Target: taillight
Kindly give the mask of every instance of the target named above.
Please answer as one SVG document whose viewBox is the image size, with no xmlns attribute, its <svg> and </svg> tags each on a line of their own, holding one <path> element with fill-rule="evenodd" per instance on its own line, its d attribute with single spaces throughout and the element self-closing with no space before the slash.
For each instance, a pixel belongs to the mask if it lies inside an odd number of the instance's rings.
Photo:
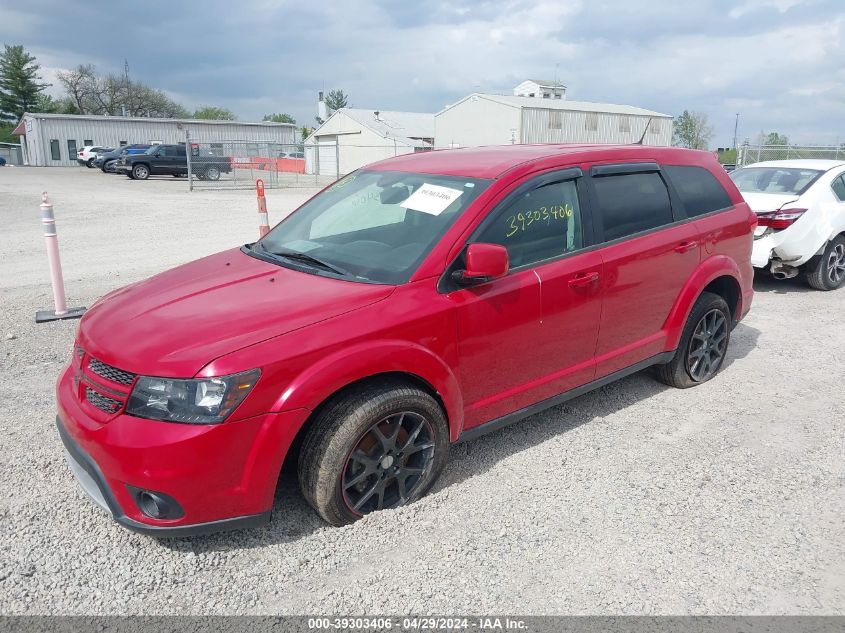
<svg viewBox="0 0 845 633">
<path fill-rule="evenodd" d="M 775 230 L 782 230 L 788 228 L 798 220 L 808 209 L 792 208 L 769 212 L 757 213 L 758 222 L 758 226 L 765 227 L 769 227 Z"/>
</svg>

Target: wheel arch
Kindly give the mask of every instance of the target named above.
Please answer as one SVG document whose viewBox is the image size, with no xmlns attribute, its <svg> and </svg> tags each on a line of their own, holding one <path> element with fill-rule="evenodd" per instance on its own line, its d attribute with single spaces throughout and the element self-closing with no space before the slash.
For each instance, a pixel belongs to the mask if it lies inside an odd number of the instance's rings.
<svg viewBox="0 0 845 633">
<path fill-rule="evenodd" d="M 321 412 L 332 403 L 348 394 L 375 384 L 381 383 L 389 385 L 409 385 L 418 388 L 432 397 L 444 413 L 450 428 L 450 437 L 453 433 L 452 426 L 447 408 L 442 396 L 434 386 L 425 379 L 418 375 L 407 371 L 386 371 L 362 377 L 339 388 L 324 398 L 311 412 L 298 430 L 285 456 L 282 470 L 291 472 L 295 470 L 303 442 Z"/>
<path fill-rule="evenodd" d="M 682 289 L 664 325 L 664 329 L 667 333 L 666 352 L 677 348 L 687 319 L 696 300 L 706 291 L 722 296 L 728 304 L 731 311 L 733 326 L 737 323 L 743 313 L 743 295 L 741 281 L 742 277 L 736 262 L 727 256 L 722 255 L 709 258 L 701 263 Z"/>
<path fill-rule="evenodd" d="M 463 423 L 463 401 L 457 378 L 448 363 L 430 350 L 419 345 L 397 340 L 383 340 L 354 345 L 327 356 L 291 378 L 274 403 L 273 410 L 278 411 L 294 408 L 303 408 L 314 412 L 341 391 L 368 381 L 400 378 L 406 382 L 416 385 L 432 394 L 442 407 L 450 427 L 450 437 L 454 441 L 461 432 Z"/>
</svg>

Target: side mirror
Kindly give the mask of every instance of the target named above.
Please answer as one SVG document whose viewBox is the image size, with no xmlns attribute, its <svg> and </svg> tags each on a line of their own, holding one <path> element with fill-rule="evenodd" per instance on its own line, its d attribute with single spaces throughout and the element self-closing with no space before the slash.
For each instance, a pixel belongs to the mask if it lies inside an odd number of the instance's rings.
<svg viewBox="0 0 845 633">
<path fill-rule="evenodd" d="M 468 286 L 484 283 L 505 276 L 509 269 L 509 259 L 506 247 L 497 244 L 479 243 L 468 244 L 465 257 L 466 261 L 466 270 L 456 270 L 452 276 L 453 280 L 460 285 Z"/>
</svg>

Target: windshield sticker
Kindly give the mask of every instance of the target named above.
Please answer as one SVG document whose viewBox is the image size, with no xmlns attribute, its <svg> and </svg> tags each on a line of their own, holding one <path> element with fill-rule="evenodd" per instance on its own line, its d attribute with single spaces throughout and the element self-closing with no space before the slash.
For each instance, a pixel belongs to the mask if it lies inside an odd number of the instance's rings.
<svg viewBox="0 0 845 633">
<path fill-rule="evenodd" d="M 339 189 L 348 185 L 355 181 L 357 176 L 353 173 L 342 179 L 338 181 L 328 188 L 328 191 L 333 191 Z"/>
<path fill-rule="evenodd" d="M 425 183 L 409 197 L 400 206 L 413 210 L 437 216 L 441 214 L 452 202 L 462 195 L 463 191 Z"/>
</svg>

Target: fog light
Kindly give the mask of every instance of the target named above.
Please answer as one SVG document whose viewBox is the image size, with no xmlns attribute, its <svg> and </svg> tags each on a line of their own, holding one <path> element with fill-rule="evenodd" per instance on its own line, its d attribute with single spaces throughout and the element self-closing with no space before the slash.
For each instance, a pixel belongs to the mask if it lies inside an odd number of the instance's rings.
<svg viewBox="0 0 845 633">
<path fill-rule="evenodd" d="M 177 502 L 171 497 L 163 493 L 147 490 L 137 488 L 127 485 L 127 487 L 133 495 L 136 503 L 141 512 L 147 517 L 160 520 L 165 519 L 174 519 L 183 516 L 184 512 Z"/>
</svg>

